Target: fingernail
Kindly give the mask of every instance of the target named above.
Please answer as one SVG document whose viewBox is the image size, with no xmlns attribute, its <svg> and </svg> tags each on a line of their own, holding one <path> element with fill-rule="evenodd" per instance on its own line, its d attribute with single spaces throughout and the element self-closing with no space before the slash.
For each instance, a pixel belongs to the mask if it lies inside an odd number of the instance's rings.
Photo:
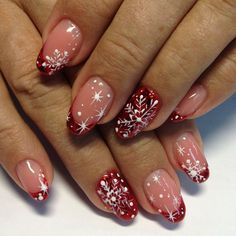
<svg viewBox="0 0 236 236">
<path fill-rule="evenodd" d="M 113 92 L 110 86 L 104 81 L 98 77 L 90 78 L 80 90 L 77 97 L 75 99 L 69 112 L 67 120 L 67 125 L 70 130 L 76 135 L 82 136 L 88 132 L 106 115 L 110 108 L 113 100 Z"/>
<path fill-rule="evenodd" d="M 148 176 L 145 182 L 144 187 L 145 192 L 147 197 L 154 209 L 155 209 L 168 220 L 173 223 L 176 223 L 184 219 L 185 213 L 185 205 L 182 198 L 180 191 L 174 181 L 165 170 L 160 169 L 160 170 L 155 171 Z"/>
<path fill-rule="evenodd" d="M 207 96 L 207 92 L 205 88 L 201 85 L 196 85 L 190 90 L 180 103 L 176 108 L 174 112 L 171 114 L 170 119 L 173 122 L 178 122 L 182 121 L 186 119 L 190 116 L 192 115 L 198 110 L 205 100 Z"/>
<path fill-rule="evenodd" d="M 99 197 L 104 204 L 108 209 L 112 210 L 115 215 L 119 218 L 123 219 L 124 220 L 130 220 L 135 218 L 138 213 L 138 206 L 137 201 L 131 189 L 125 179 L 121 177 L 119 173 L 116 171 L 111 171 L 107 173 L 99 180 L 99 181 L 97 185 L 96 191 Z"/>
<path fill-rule="evenodd" d="M 141 87 L 134 93 L 130 99 L 121 112 L 118 116 L 116 125 L 115 130 L 116 134 L 121 138 L 125 139 L 127 138 L 131 138 L 135 136 L 148 126 L 154 119 L 157 115 L 161 107 L 161 103 L 159 95 L 153 90 L 143 87 Z"/>
<path fill-rule="evenodd" d="M 198 145 L 195 139 L 190 133 L 186 133 L 181 136 L 177 139 L 176 143 L 174 146 L 174 152 L 177 158 L 177 160 L 180 166 L 193 181 L 199 183 L 205 182 L 208 179 L 209 175 L 208 163 L 207 162 L 204 155 Z"/>
<path fill-rule="evenodd" d="M 63 20 L 59 22 L 51 32 L 50 32 L 46 41 L 38 56 L 36 64 L 39 70 L 44 73 L 50 75 L 54 74 L 55 72 L 59 71 L 65 67 L 78 53 L 80 49 L 82 40 L 81 32 L 79 28 L 71 21 L 67 19 L 63 19 Z"/>
<path fill-rule="evenodd" d="M 16 171 L 17 175 L 23 187 L 29 194 L 33 199 L 40 201 L 46 200 L 48 198 L 49 190 L 48 186 L 48 182 L 40 166 L 36 161 L 32 160 L 24 160 L 17 164 Z"/>
</svg>

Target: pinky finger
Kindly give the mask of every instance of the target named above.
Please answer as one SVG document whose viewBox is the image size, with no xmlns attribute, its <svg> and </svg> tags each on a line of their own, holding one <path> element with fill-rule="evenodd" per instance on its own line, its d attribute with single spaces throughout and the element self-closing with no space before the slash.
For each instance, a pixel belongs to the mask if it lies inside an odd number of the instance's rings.
<svg viewBox="0 0 236 236">
<path fill-rule="evenodd" d="M 49 190 L 52 180 L 52 168 L 46 152 L 36 137 L 30 129 L 24 122 L 16 110 L 12 102 L 1 74 L 0 75 L 0 163 L 2 166 L 15 182 L 34 199 L 40 201 L 44 200 L 48 198 Z"/>
<path fill-rule="evenodd" d="M 222 103 L 236 92 L 236 38 L 223 53 L 219 57 L 215 62 L 201 77 L 198 81 L 190 90 L 180 103 L 172 114 L 170 118 L 173 122 L 178 122 L 186 119 L 190 119 L 199 117 L 204 114 L 208 112 Z"/>
<path fill-rule="evenodd" d="M 165 124 L 158 129 L 157 133 L 160 140 L 167 153 L 167 155 L 174 168 L 185 172 L 190 179 L 194 182 L 199 183 L 205 182 L 209 176 L 209 171 L 208 164 L 205 157 L 203 153 L 203 147 L 201 138 L 199 133 L 196 127 L 192 121 L 184 121 L 184 122 L 176 124 L 171 123 Z"/>
</svg>

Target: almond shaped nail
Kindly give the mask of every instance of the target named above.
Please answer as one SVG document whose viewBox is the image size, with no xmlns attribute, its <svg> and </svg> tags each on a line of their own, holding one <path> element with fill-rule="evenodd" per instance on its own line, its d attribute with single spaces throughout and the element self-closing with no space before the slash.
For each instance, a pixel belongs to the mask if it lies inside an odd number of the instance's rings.
<svg viewBox="0 0 236 236">
<path fill-rule="evenodd" d="M 36 161 L 32 160 L 24 160 L 20 162 L 19 162 L 16 167 L 16 172 L 19 179 L 23 187 L 29 194 L 34 200 L 41 201 L 46 200 L 48 197 L 49 191 L 48 182 L 40 166 Z"/>
<path fill-rule="evenodd" d="M 184 219 L 186 208 L 185 210 L 185 205 L 182 197 L 180 191 L 174 181 L 165 170 L 161 169 L 156 171 L 155 171 L 148 176 L 144 184 L 144 188 L 147 198 L 154 209 L 156 209 L 158 212 L 160 214 L 169 221 L 173 223 L 176 223 Z"/>
<path fill-rule="evenodd" d="M 118 217 L 124 220 L 130 220 L 135 218 L 138 213 L 138 206 L 137 201 L 131 189 L 125 179 L 121 177 L 121 175 L 116 171 L 109 171 L 100 179 L 97 185 L 96 190 L 97 193 L 99 197 L 106 207 L 111 210 Z"/>
<path fill-rule="evenodd" d="M 209 177 L 209 171 L 208 164 L 205 157 L 203 153 L 199 147 L 195 139 L 192 134 L 188 133 L 185 133 L 178 138 L 174 146 L 174 152 L 177 159 L 177 161 L 182 169 L 188 176 L 191 180 L 197 183 L 201 183 L 206 181 Z"/>
</svg>

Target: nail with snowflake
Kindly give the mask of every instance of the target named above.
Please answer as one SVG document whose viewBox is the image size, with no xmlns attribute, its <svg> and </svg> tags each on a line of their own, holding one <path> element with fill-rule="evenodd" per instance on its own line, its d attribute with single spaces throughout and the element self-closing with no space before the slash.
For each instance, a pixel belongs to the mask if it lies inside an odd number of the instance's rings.
<svg viewBox="0 0 236 236">
<path fill-rule="evenodd" d="M 81 31 L 73 22 L 67 19 L 63 19 L 63 20 L 59 22 L 49 34 L 47 39 L 44 44 L 43 48 L 41 50 L 37 59 L 36 64 L 39 70 L 45 74 L 50 75 L 54 74 L 54 73 L 59 71 L 64 68 L 67 64 L 73 60 L 78 53 L 80 49 L 82 41 Z"/>
<path fill-rule="evenodd" d="M 32 160 L 24 160 L 17 164 L 16 171 L 17 175 L 23 187 L 29 194 L 34 200 L 41 201 L 46 200 L 48 197 L 49 191 L 48 182 L 40 166 L 36 161 Z"/>
<path fill-rule="evenodd" d="M 144 189 L 147 197 L 150 203 L 157 212 L 163 216 L 169 221 L 173 223 L 176 223 L 184 219 L 185 213 L 185 205 L 178 187 L 168 173 L 165 170 L 161 169 L 156 171 L 155 171 L 149 175 L 145 181 L 144 185 Z"/>
<path fill-rule="evenodd" d="M 169 119 L 173 122 L 175 123 L 180 122 L 186 119 L 195 113 L 201 106 L 205 100 L 207 96 L 207 92 L 205 88 L 201 85 L 193 85 L 195 86 L 191 89 L 190 90 L 184 98 L 176 108 L 174 112 L 171 115 Z"/>
<path fill-rule="evenodd" d="M 73 103 L 69 112 L 67 120 L 67 125 L 70 130 L 76 135 L 82 136 L 88 132 L 106 115 L 109 110 L 113 100 L 113 92 L 110 86 L 103 80 L 99 77 L 91 77 L 78 92 L 78 94 Z"/>
<path fill-rule="evenodd" d="M 118 218 L 125 220 L 131 220 L 135 218 L 138 213 L 138 204 L 136 199 L 131 189 L 128 184 L 125 180 L 118 172 L 114 170 L 114 171 L 107 172 L 99 181 L 97 185 L 96 191 L 99 197 L 104 204 L 106 208 L 110 209 Z"/>
<path fill-rule="evenodd" d="M 134 93 L 119 115 L 118 116 L 115 129 L 116 134 L 121 138 L 125 139 L 132 138 L 145 129 L 156 117 L 161 107 L 161 103 L 159 95 L 153 90 L 149 89 L 145 87 L 141 87 Z"/>
<path fill-rule="evenodd" d="M 197 143 L 197 142 L 191 133 L 187 133 L 182 135 L 177 139 L 177 140 L 174 146 L 174 153 L 176 157 L 178 163 L 181 168 L 194 182 L 199 183 L 205 182 L 208 179 L 209 175 L 209 171 L 208 164 L 204 155 Z"/>
</svg>

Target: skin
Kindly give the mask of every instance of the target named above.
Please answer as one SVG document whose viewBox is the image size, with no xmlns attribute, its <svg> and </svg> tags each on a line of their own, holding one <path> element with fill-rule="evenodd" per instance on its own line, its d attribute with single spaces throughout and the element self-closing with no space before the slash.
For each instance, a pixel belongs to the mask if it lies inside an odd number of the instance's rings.
<svg viewBox="0 0 236 236">
<path fill-rule="evenodd" d="M 111 86 L 115 93 L 115 97 L 112 107 L 100 123 L 105 123 L 111 120 L 116 116 L 138 84 L 150 87 L 158 92 L 162 100 L 163 106 L 159 114 L 146 130 L 152 130 L 163 124 L 191 87 L 197 83 L 203 85 L 207 93 L 207 98 L 200 107 L 189 118 L 195 118 L 206 113 L 224 101 L 236 91 L 235 53 L 236 49 L 235 41 L 236 31 L 236 4 L 234 0 L 219 0 L 215 1 L 207 0 L 179 0 L 157 1 L 129 0 L 103 1 L 94 5 L 94 1 L 82 1 L 74 0 L 70 1 L 58 0 L 43 35 L 45 42 L 48 35 L 55 25 L 63 18 L 68 17 L 81 29 L 84 40 L 79 54 L 69 65 L 77 65 L 90 55 L 82 70 L 75 80 L 72 91 L 73 100 L 81 87 L 91 75 L 99 75 Z M 95 9 L 88 13 L 88 9 Z"/>
<path fill-rule="evenodd" d="M 179 168 L 174 162 L 168 159 L 165 143 L 174 141 L 177 132 L 191 131 L 200 144 L 201 140 L 197 130 L 193 123 L 187 122 L 176 126 L 176 132 L 169 132 L 166 141 L 161 142 L 162 134 L 159 138 L 153 131 L 142 135 L 135 141 L 123 142 L 117 139 L 113 132 L 112 124 L 108 124 L 106 129 L 101 128 L 103 139 L 96 130 L 85 137 L 79 139 L 70 135 L 65 125 L 65 115 L 70 105 L 72 92 L 70 84 L 62 74 L 58 74 L 55 79 L 42 79 L 37 70 L 34 63 L 37 53 L 42 45 L 42 39 L 40 34 L 45 26 L 47 19 L 56 1 L 40 1 L 40 5 L 32 1 L 12 1 L 0 0 L 0 12 L 2 23 L 0 27 L 0 35 L 4 38 L 1 42 L 0 66 L 1 72 L 0 89 L 1 93 L 0 108 L 0 138 L 0 162 L 3 167 L 18 185 L 23 188 L 16 174 L 16 164 L 25 159 L 31 159 L 37 161 L 42 167 L 51 186 L 53 176 L 53 170 L 46 152 L 36 136 L 19 115 L 14 106 L 8 93 L 4 80 L 18 99 L 23 109 L 50 142 L 59 155 L 71 175 L 95 206 L 102 210 L 107 211 L 95 192 L 95 186 L 98 180 L 107 170 L 114 169 L 120 170 L 129 182 L 141 206 L 148 212 L 157 214 L 145 197 L 142 185 L 147 175 L 156 169 L 164 168 L 180 188 L 179 182 L 175 170 Z M 165 130 L 172 129 L 168 125 Z"/>
</svg>

